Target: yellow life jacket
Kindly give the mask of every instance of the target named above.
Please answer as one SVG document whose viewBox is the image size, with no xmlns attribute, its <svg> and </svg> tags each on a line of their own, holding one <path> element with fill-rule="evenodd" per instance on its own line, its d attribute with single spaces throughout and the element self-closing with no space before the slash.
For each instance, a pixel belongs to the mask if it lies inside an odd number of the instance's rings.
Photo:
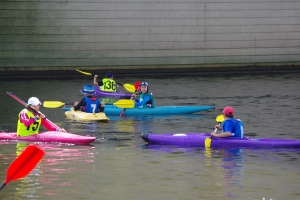
<svg viewBox="0 0 300 200">
<path fill-rule="evenodd" d="M 34 134 L 38 134 L 40 125 L 41 123 L 41 119 L 36 120 L 36 121 L 29 126 L 27 127 L 20 121 L 20 117 L 21 113 L 25 111 L 29 118 L 34 118 L 33 112 L 32 114 L 29 110 L 25 109 L 23 109 L 19 114 L 17 128 L 17 135 L 22 137 L 23 136 L 29 136 Z"/>
<path fill-rule="evenodd" d="M 102 80 L 103 84 L 100 89 L 100 90 L 108 92 L 116 92 L 116 83 L 113 79 L 103 78 Z"/>
</svg>

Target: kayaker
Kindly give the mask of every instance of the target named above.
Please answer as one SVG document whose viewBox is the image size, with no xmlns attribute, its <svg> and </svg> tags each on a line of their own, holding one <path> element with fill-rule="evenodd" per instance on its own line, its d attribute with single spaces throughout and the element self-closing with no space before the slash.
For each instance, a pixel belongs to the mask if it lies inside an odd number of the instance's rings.
<svg viewBox="0 0 300 200">
<path fill-rule="evenodd" d="M 153 95 L 148 92 L 148 83 L 146 82 L 142 82 L 140 85 L 140 89 L 139 100 L 137 97 L 136 99 L 137 95 L 136 93 L 132 94 L 132 97 L 135 101 L 135 107 L 146 108 L 153 108 L 155 107 L 155 103 Z"/>
<path fill-rule="evenodd" d="M 105 78 L 104 78 L 100 81 L 99 82 L 97 81 L 98 75 L 95 75 L 94 78 L 94 85 L 99 86 L 101 86 L 98 88 L 102 91 L 109 92 L 116 92 L 117 86 L 116 82 L 115 81 L 114 79 L 113 81 L 114 76 L 112 72 L 110 71 L 108 71 L 105 76 Z"/>
<path fill-rule="evenodd" d="M 41 103 L 37 97 L 30 97 L 28 101 L 28 106 L 34 110 L 40 113 L 40 115 L 34 113 L 28 108 L 23 109 L 19 114 L 19 117 L 17 127 L 17 135 L 22 137 L 23 136 L 28 136 L 36 134 L 38 134 L 40 126 L 41 123 L 47 130 L 51 131 L 66 132 L 65 129 L 56 128 L 50 123 L 46 119 L 45 115 L 40 112 L 39 111 L 39 110 Z"/>
<path fill-rule="evenodd" d="M 222 122 L 222 126 L 220 125 L 215 125 L 215 128 L 219 129 L 217 130 L 222 130 L 222 134 L 211 133 L 212 136 L 217 137 L 230 137 L 243 138 L 244 133 L 243 122 L 242 124 L 241 120 L 237 119 L 234 118 L 234 109 L 231 107 L 228 106 L 223 109 L 224 121 Z"/>
<path fill-rule="evenodd" d="M 97 113 L 102 112 L 104 111 L 105 103 L 103 102 L 100 103 L 99 99 L 93 96 L 95 93 L 94 86 L 90 85 L 85 85 L 81 91 L 85 96 L 79 103 L 78 101 L 74 103 L 74 110 L 79 110 L 83 112 L 92 113 Z"/>
</svg>

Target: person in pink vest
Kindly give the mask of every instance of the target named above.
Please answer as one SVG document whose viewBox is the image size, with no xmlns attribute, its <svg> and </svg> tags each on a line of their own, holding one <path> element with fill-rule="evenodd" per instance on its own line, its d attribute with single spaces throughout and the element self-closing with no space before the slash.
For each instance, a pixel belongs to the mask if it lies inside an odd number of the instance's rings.
<svg viewBox="0 0 300 200">
<path fill-rule="evenodd" d="M 39 111 L 39 110 L 41 103 L 37 97 L 30 97 L 28 101 L 28 105 L 31 109 L 27 108 L 23 109 L 19 114 L 17 128 L 17 135 L 20 136 L 28 136 L 36 134 L 38 134 L 41 123 L 48 131 L 50 131 L 67 132 L 63 128 L 61 129 L 55 126 L 47 120 L 46 119 L 45 115 L 40 112 Z M 32 109 L 40 113 L 39 115 L 32 111 L 30 110 Z"/>
</svg>

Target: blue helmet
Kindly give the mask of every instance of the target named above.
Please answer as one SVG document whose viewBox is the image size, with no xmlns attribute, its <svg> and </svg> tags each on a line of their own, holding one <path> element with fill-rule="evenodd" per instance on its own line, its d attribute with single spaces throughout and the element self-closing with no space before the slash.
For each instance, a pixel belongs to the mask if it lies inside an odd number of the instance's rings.
<svg viewBox="0 0 300 200">
<path fill-rule="evenodd" d="M 114 76 L 112 72 L 110 71 L 109 70 L 106 74 L 107 79 L 108 78 L 112 78 Z"/>
<path fill-rule="evenodd" d="M 142 86 L 147 86 L 148 88 L 148 83 L 147 82 L 143 82 L 139 85 Z"/>
<path fill-rule="evenodd" d="M 143 82 L 139 85 L 142 86 L 147 86 L 147 91 L 146 91 L 148 94 L 149 86 L 148 88 L 148 83 L 147 82 Z"/>
</svg>

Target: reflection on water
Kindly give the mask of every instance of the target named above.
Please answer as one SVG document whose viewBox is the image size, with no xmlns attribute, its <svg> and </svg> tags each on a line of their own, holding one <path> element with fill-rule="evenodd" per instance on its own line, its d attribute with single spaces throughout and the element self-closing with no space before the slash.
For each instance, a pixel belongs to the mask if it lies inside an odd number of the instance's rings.
<svg viewBox="0 0 300 200">
<path fill-rule="evenodd" d="M 184 160 L 193 165 L 199 165 L 199 169 L 193 169 L 199 172 L 199 184 L 206 189 L 206 194 L 214 193 L 214 198 L 225 199 L 262 199 L 265 197 L 270 197 L 264 199 L 275 199 L 279 197 L 284 197 L 286 193 L 285 194 L 269 192 L 267 188 L 274 187 L 279 189 L 283 186 L 278 181 L 283 179 L 270 178 L 269 175 L 273 176 L 277 176 L 294 181 L 298 178 L 293 176 L 300 173 L 299 168 L 296 167 L 300 162 L 299 158 L 300 154 L 300 148 L 271 149 L 237 148 L 205 148 L 201 149 L 193 147 L 180 147 L 169 145 L 160 145 L 148 144 L 140 146 L 144 149 L 148 149 L 153 154 L 158 155 L 173 160 L 173 164 L 178 157 L 184 157 Z M 253 190 L 246 188 L 250 185 L 255 188 L 265 188 L 256 194 Z M 289 190 L 295 192 L 297 191 L 297 187 L 293 185 Z M 277 169 L 274 171 L 269 168 L 275 164 Z M 284 175 L 278 175 L 279 171 L 284 170 Z M 206 198 L 213 198 L 213 197 L 207 194 Z M 189 162 L 187 158 L 193 159 L 194 160 Z M 205 183 L 200 182 L 205 180 Z M 190 177 L 191 181 L 194 179 Z"/>
<path fill-rule="evenodd" d="M 220 175 L 220 179 L 222 183 L 221 187 L 226 188 L 225 192 L 224 197 L 230 199 L 241 199 L 241 196 L 239 192 L 243 189 L 244 161 L 243 149 L 239 148 L 229 149 L 216 149 L 206 148 L 204 151 L 207 158 L 213 159 L 214 162 L 212 170 L 217 171 L 219 171 Z M 207 163 L 209 159 L 206 159 Z M 222 170 L 218 170 L 219 167 Z"/>
<path fill-rule="evenodd" d="M 157 152 L 165 152 L 164 156 L 174 158 L 175 155 L 179 155 L 181 157 L 187 156 L 193 158 L 195 163 L 199 162 L 202 166 L 196 169 L 201 175 L 201 180 L 205 178 L 205 187 L 212 192 L 218 191 L 220 199 L 241 199 L 240 191 L 243 190 L 244 168 L 245 161 L 244 154 L 244 150 L 239 148 L 229 149 L 216 149 L 206 148 L 202 149 L 190 147 L 179 147 L 170 145 L 166 146 L 149 144 L 141 146 L 146 149 L 154 150 L 159 154 L 161 154 Z"/>
<path fill-rule="evenodd" d="M 32 170 L 30 174 L 23 178 L 8 186 L 12 190 L 13 188 L 14 192 L 10 195 L 14 195 L 14 199 L 22 199 L 26 198 L 31 199 L 41 199 L 47 196 L 55 196 L 57 199 L 59 195 L 53 188 L 53 186 L 59 190 L 59 187 L 74 187 L 78 181 L 77 178 L 72 177 L 72 174 L 83 173 L 88 173 L 88 170 L 85 166 L 90 163 L 94 163 L 94 158 L 93 145 L 79 146 L 73 145 L 69 145 L 45 143 L 33 143 L 45 151 L 45 155 L 35 168 Z M 15 156 L 11 155 L 6 159 L 13 160 L 22 153 L 25 148 L 32 143 L 26 142 L 18 142 L 15 144 L 16 154 Z M 10 146 L 14 145 L 13 142 L 1 142 L 1 144 L 5 144 Z M 69 177 L 61 181 L 63 176 Z M 5 159 L 6 156 L 1 156 L 1 159 Z M 9 195 L 5 197 L 10 198 Z"/>
<path fill-rule="evenodd" d="M 200 114 L 185 114 L 181 115 L 158 115 L 138 116 L 128 116 L 124 117 L 114 116 L 110 116 L 111 120 L 115 121 L 115 126 L 119 131 L 126 132 L 133 132 L 137 133 L 148 132 L 155 129 L 157 124 L 155 123 L 158 121 L 166 123 L 175 121 L 179 122 L 181 120 L 188 120 L 192 121 L 201 120 L 201 119 L 211 117 L 210 115 Z"/>
</svg>

